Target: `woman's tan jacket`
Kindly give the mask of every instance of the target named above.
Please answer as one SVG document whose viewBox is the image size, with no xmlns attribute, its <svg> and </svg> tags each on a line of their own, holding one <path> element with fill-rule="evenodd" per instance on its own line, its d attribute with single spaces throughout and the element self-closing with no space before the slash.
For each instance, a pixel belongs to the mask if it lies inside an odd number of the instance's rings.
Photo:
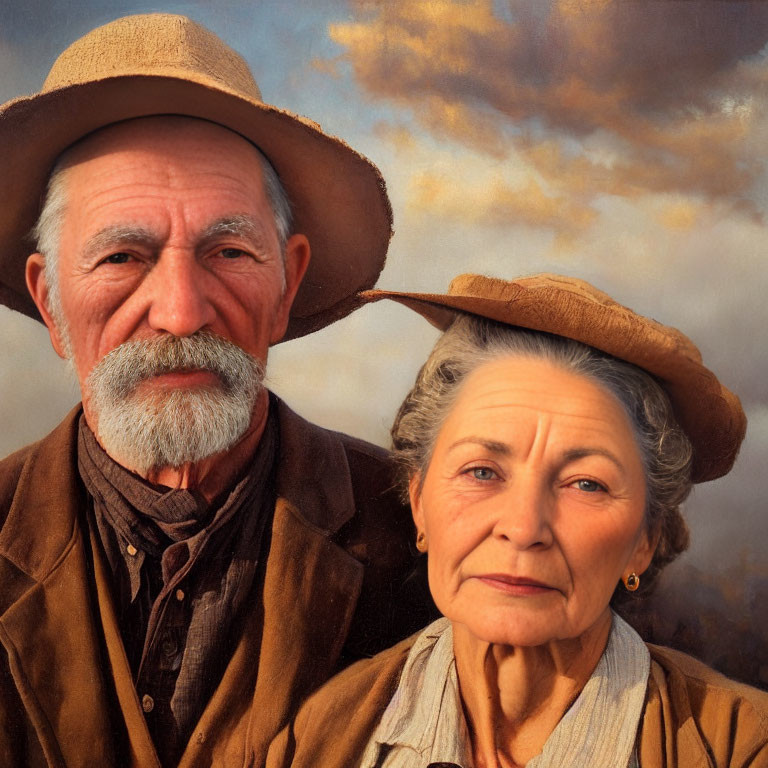
<svg viewBox="0 0 768 768">
<path fill-rule="evenodd" d="M 650 645 L 651 667 L 646 702 L 639 733 L 639 760 L 641 768 L 762 768 L 768 766 L 768 693 L 730 680 L 686 654 L 667 648 Z M 291 726 L 282 731 L 270 748 L 266 768 L 357 768 L 365 748 L 398 684 L 401 671 L 414 641 L 414 636 L 371 659 L 359 662 L 337 676 L 309 698 Z"/>
</svg>

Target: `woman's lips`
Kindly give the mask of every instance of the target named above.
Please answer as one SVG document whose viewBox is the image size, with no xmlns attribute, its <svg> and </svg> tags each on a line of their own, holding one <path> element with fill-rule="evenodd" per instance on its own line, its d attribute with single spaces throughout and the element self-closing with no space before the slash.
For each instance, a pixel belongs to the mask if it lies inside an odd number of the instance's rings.
<svg viewBox="0 0 768 768">
<path fill-rule="evenodd" d="M 492 573 L 479 575 L 474 577 L 482 583 L 490 587 L 510 595 L 519 596 L 533 596 L 546 594 L 558 591 L 557 588 L 544 583 L 532 578 L 511 576 L 507 574 Z"/>
</svg>

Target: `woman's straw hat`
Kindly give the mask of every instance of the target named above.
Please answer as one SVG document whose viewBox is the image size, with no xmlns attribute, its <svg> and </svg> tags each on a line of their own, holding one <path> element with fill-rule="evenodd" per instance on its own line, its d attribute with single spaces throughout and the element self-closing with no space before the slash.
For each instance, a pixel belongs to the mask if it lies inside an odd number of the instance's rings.
<svg viewBox="0 0 768 768">
<path fill-rule="evenodd" d="M 324 134 L 316 123 L 265 103 L 245 61 L 211 32 L 182 15 L 150 14 L 125 17 L 93 30 L 67 48 L 55 62 L 39 94 L 17 98 L 0 107 L 0 173 L 6 193 L 0 211 L 0 302 L 33 318 L 40 319 L 23 281 L 25 259 L 34 246 L 25 239 L 39 214 L 47 177 L 59 153 L 88 134 L 112 123 L 143 116 L 175 114 L 205 119 L 232 129 L 259 147 L 275 167 L 293 205 L 296 231 L 308 236 L 312 252 L 311 264 L 294 303 L 286 339 L 309 333 L 342 317 L 357 306 L 356 292 L 373 286 L 383 266 L 392 229 L 391 210 L 382 177 L 374 165 L 337 138 Z"/>
<path fill-rule="evenodd" d="M 693 482 L 712 480 L 725 474 L 731 469 L 746 431 L 746 418 L 738 397 L 720 384 L 715 375 L 703 365 L 698 348 L 680 331 L 637 314 L 583 280 L 550 274 L 541 274 L 509 281 L 465 273 L 452 281 L 447 294 L 409 293 L 376 290 L 364 292 L 361 297 L 368 302 L 388 298 L 400 302 L 422 315 L 441 330 L 447 328 L 458 309 L 507 324 L 550 333 L 577 340 L 640 367 L 654 376 L 669 395 L 677 420 L 688 436 L 694 448 L 692 475 Z"/>
</svg>

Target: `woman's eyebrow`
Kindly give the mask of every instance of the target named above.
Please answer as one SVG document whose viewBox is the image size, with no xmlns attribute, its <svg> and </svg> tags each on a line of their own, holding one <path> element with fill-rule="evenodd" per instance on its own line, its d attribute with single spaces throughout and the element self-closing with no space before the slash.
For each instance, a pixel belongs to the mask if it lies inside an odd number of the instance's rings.
<svg viewBox="0 0 768 768">
<path fill-rule="evenodd" d="M 480 445 L 490 452 L 500 455 L 506 456 L 511 454 L 511 447 L 505 443 L 488 439 L 478 436 L 467 436 L 456 441 L 450 445 L 448 450 L 450 451 L 464 444 L 470 443 Z"/>
<path fill-rule="evenodd" d="M 563 459 L 563 463 L 567 463 L 571 461 L 575 461 L 587 457 L 596 455 L 605 457 L 617 466 L 623 472 L 625 469 L 624 465 L 614 453 L 607 449 L 598 447 L 580 447 L 565 452 Z"/>
</svg>

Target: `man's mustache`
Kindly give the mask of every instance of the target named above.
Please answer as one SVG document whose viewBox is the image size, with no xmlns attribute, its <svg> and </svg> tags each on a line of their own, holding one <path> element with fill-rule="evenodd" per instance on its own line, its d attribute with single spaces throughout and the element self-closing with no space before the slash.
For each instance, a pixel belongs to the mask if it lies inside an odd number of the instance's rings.
<svg viewBox="0 0 768 768">
<path fill-rule="evenodd" d="M 230 341 L 209 332 L 200 332 L 188 337 L 168 336 L 125 342 L 108 353 L 94 368 L 88 378 L 92 389 L 102 385 L 116 397 L 126 397 L 143 381 L 164 374 L 183 371 L 204 370 L 214 374 L 220 379 L 223 389 L 230 392 L 246 379 L 252 378 L 255 372 L 259 383 L 263 377 L 263 364 L 255 358 Z"/>
</svg>

